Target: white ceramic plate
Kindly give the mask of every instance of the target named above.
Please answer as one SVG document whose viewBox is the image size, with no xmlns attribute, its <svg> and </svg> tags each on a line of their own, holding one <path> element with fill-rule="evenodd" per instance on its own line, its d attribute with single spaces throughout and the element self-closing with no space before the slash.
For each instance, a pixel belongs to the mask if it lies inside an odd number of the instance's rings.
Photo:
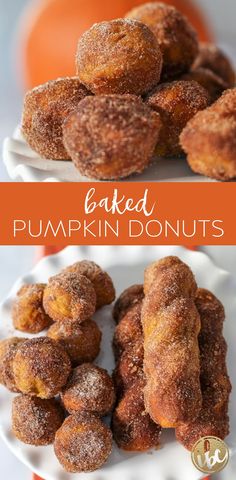
<svg viewBox="0 0 236 480">
<path fill-rule="evenodd" d="M 3 147 L 3 160 L 11 179 L 16 180 L 22 180 L 26 182 L 88 182 L 92 181 L 86 177 L 82 177 L 71 161 L 60 161 L 46 160 L 39 157 L 36 153 L 32 151 L 23 138 L 18 127 L 11 138 L 6 138 Z M 183 158 L 177 159 L 160 159 L 155 161 L 146 171 L 141 174 L 129 177 L 126 181 L 137 182 L 147 181 L 176 182 L 205 182 L 214 181 L 199 175 L 195 175 L 188 166 L 187 161 Z"/>
<path fill-rule="evenodd" d="M 233 278 L 226 272 L 216 267 L 205 254 L 186 250 L 180 247 L 69 247 L 58 254 L 41 260 L 31 272 L 16 282 L 7 298 L 0 308 L 1 328 L 1 338 L 14 334 L 12 326 L 10 313 L 11 305 L 17 291 L 22 283 L 47 281 L 48 277 L 56 273 L 66 266 L 80 259 L 91 259 L 98 263 L 109 272 L 113 279 L 118 295 L 125 288 L 134 283 L 142 282 L 144 269 L 148 263 L 167 255 L 177 255 L 192 268 L 196 276 L 199 286 L 210 289 L 220 298 L 226 309 L 227 320 L 225 324 L 225 335 L 229 346 L 228 359 L 229 372 L 234 386 L 230 405 L 231 433 L 227 440 L 231 453 L 231 458 L 227 469 L 229 478 L 233 478 L 236 466 L 236 418 L 236 381 L 235 376 L 236 354 L 236 331 L 235 327 L 236 309 L 236 288 Z M 202 476 L 199 471 L 195 469 L 190 458 L 190 453 L 175 441 L 174 432 L 166 429 L 161 436 L 162 449 L 142 454 L 131 454 L 122 452 L 114 445 L 112 454 L 106 465 L 101 469 L 93 473 L 85 474 L 80 474 L 79 479 L 84 480 L 142 480 L 146 477 L 150 480 L 199 480 Z M 52 446 L 44 447 L 31 447 L 20 442 L 12 435 L 10 417 L 12 394 L 1 386 L 0 391 L 0 435 L 15 455 L 32 470 L 46 480 L 72 480 L 76 475 L 65 473 L 54 455 Z M 103 332 L 103 339 L 101 352 L 97 360 L 98 364 L 105 367 L 111 372 L 114 366 L 111 345 L 114 326 L 111 317 L 111 306 L 101 310 L 95 317 Z"/>
</svg>

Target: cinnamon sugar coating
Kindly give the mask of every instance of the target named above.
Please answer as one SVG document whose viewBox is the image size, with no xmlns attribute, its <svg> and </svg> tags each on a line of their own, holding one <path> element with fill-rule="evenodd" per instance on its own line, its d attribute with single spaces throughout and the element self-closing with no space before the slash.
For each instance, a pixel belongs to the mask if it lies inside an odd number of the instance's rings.
<svg viewBox="0 0 236 480">
<path fill-rule="evenodd" d="M 92 283 L 94 287 L 96 294 L 96 309 L 98 309 L 113 302 L 115 298 L 115 291 L 112 279 L 107 272 L 106 272 L 98 265 L 95 262 L 87 260 L 77 262 L 63 270 L 67 272 L 75 273 L 79 275 L 83 275 L 87 277 Z"/>
<path fill-rule="evenodd" d="M 110 413 L 115 401 L 115 392 L 113 382 L 106 370 L 89 363 L 86 363 L 74 369 L 70 378 L 63 390 L 61 396 L 64 406 L 69 413 L 88 412 L 101 416 L 105 416 Z"/>
<path fill-rule="evenodd" d="M 45 311 L 42 304 L 43 300 L 43 295 L 46 285 L 47 284 L 31 284 L 22 286 L 17 294 L 17 297 L 14 301 L 12 309 L 12 318 L 15 329 L 28 333 L 36 334 L 42 331 L 51 325 L 52 321 Z"/>
<path fill-rule="evenodd" d="M 59 461 L 66 471 L 71 473 L 90 472 L 100 468 L 107 460 L 111 452 L 112 446 L 112 434 L 110 430 L 97 416 L 85 413 L 80 413 L 68 417 L 57 432 L 55 437 L 54 448 L 55 453 Z"/>
<path fill-rule="evenodd" d="M 43 400 L 39 398 L 26 395 L 21 395 L 14 398 L 12 404 L 12 430 L 14 434 L 21 442 L 36 446 L 44 446 L 53 443 L 56 432 L 60 427 L 64 419 L 64 414 L 63 410 L 57 401 L 54 399 Z"/>
<path fill-rule="evenodd" d="M 147 104 L 156 112 L 161 116 L 162 125 L 155 151 L 156 155 L 161 156 L 174 156 L 179 155 L 183 152 L 179 140 L 180 134 L 187 123 L 198 111 L 206 108 L 210 102 L 209 96 L 205 88 L 195 81 L 188 81 L 179 80 L 168 83 L 165 83 L 157 87 L 147 98 Z"/>
<path fill-rule="evenodd" d="M 227 181 L 236 177 L 236 112 L 235 108 L 236 102 L 236 88 L 231 90 L 227 90 L 213 105 L 204 111 L 197 114 L 185 127 L 180 137 L 182 147 L 187 155 L 187 160 L 192 170 L 197 173 L 222 181 Z"/>
<path fill-rule="evenodd" d="M 215 74 L 221 78 L 226 83 L 226 87 L 229 88 L 234 87 L 236 81 L 235 70 L 232 64 L 227 56 L 220 48 L 213 44 L 205 43 L 200 43 L 199 49 L 199 53 L 194 62 L 191 70 L 195 70 L 199 68 L 206 68 L 210 70 Z"/>
<path fill-rule="evenodd" d="M 26 94 L 24 102 L 21 130 L 27 142 L 31 148 L 44 158 L 55 160 L 70 160 L 68 153 L 64 147 L 62 139 L 62 125 L 66 117 L 75 109 L 83 98 L 90 94 L 86 88 L 82 85 L 77 77 L 66 77 L 50 81 L 33 89 Z"/>
<path fill-rule="evenodd" d="M 118 401 L 112 419 L 112 428 L 115 440 L 119 448 L 130 451 L 145 451 L 151 448 L 157 447 L 161 430 L 160 426 L 154 423 L 151 419 L 149 415 L 145 410 L 143 394 L 143 389 L 146 383 L 143 370 L 143 339 L 141 321 L 141 314 L 142 300 L 140 300 L 140 293 L 143 298 L 143 286 L 133 286 L 122 294 L 123 299 L 132 299 L 129 309 L 126 301 L 123 305 L 128 309 L 117 327 L 118 331 L 118 336 L 115 332 L 114 342 L 117 346 L 116 367 L 113 375 L 115 383 Z M 134 301 L 135 289 L 137 293 L 136 303 Z M 129 321 L 135 318 L 135 325 Z M 127 340 L 124 338 L 127 332 Z M 131 339 L 133 333 L 133 343 Z"/>
<path fill-rule="evenodd" d="M 27 339 L 15 337 L 11 337 L 0 341 L 0 383 L 3 385 L 9 390 L 18 394 L 19 390 L 16 385 L 13 372 L 13 359 L 20 344 Z"/>
<path fill-rule="evenodd" d="M 71 362 L 74 367 L 86 362 L 93 362 L 98 355 L 100 350 L 101 336 L 101 332 L 96 323 L 92 320 L 87 320 L 82 323 L 70 322 L 71 321 L 56 322 L 50 327 L 46 335 L 58 342 L 66 351 L 70 358 Z"/>
<path fill-rule="evenodd" d="M 114 371 L 113 376 L 116 388 L 117 393 L 119 397 L 123 395 L 124 391 L 128 389 L 138 378 L 143 378 L 143 344 L 140 340 L 124 350 L 118 362 Z"/>
<path fill-rule="evenodd" d="M 72 321 L 81 323 L 91 317 L 95 313 L 96 301 L 96 294 L 93 285 L 89 279 L 83 275 L 78 275 L 75 273 L 63 272 L 50 278 L 48 284 L 45 289 L 43 299 L 43 306 L 48 315 L 55 321 L 63 322 L 64 321 Z"/>
<path fill-rule="evenodd" d="M 116 358 L 119 358 L 125 350 L 132 346 L 132 344 L 137 343 L 137 342 L 141 343 L 143 339 L 141 320 L 141 301 L 140 303 L 136 303 L 133 307 L 129 309 L 116 327 L 113 340 L 113 346 Z"/>
<path fill-rule="evenodd" d="M 113 317 L 117 324 L 125 315 L 126 315 L 132 306 L 134 306 L 142 300 L 144 296 L 143 289 L 143 285 L 137 284 L 136 284 L 124 290 L 117 300 L 116 300 L 113 311 Z"/>
<path fill-rule="evenodd" d="M 46 337 L 40 337 L 27 340 L 19 345 L 13 359 L 13 370 L 15 382 L 17 387 L 20 392 L 45 399 L 49 399 L 58 394 L 66 383 L 71 370 L 71 365 L 70 360 L 65 350 L 55 341 Z"/>
<path fill-rule="evenodd" d="M 194 420 L 199 413 L 202 403 L 202 397 L 200 385 L 200 367 L 198 337 L 200 329 L 200 318 L 194 302 L 197 286 L 191 270 L 178 257 L 167 257 L 148 267 L 145 277 L 145 296 L 142 309 L 142 321 L 144 337 L 144 371 L 147 383 L 144 390 L 145 407 L 153 420 L 166 428 L 173 428 L 184 422 Z"/>
<path fill-rule="evenodd" d="M 220 301 L 210 292 L 203 289 L 198 289 L 196 297 L 196 303 L 201 319 L 201 329 L 199 337 L 199 341 L 201 365 L 201 373 L 200 377 L 203 400 L 203 404 L 198 416 L 194 421 L 180 425 L 176 430 L 176 438 L 181 443 L 190 451 L 194 445 L 201 437 L 208 436 L 214 436 L 223 439 L 229 434 L 229 422 L 228 411 L 229 397 L 231 390 L 231 386 L 227 371 L 226 360 L 227 346 L 223 334 L 223 324 L 225 317 L 224 309 Z"/>
<path fill-rule="evenodd" d="M 64 144 L 80 173 L 91 178 L 103 180 L 119 179 L 144 170 L 149 164 L 157 142 L 161 124 L 159 115 L 154 112 L 137 97 L 129 95 L 103 95 L 95 97 L 88 97 L 81 102 L 76 111 L 69 116 L 64 123 L 63 132 Z"/>
<path fill-rule="evenodd" d="M 141 95 L 147 92 L 159 82 L 162 66 L 162 55 L 156 39 L 154 35 L 147 26 L 137 21 L 125 19 L 117 19 L 107 22 L 108 21 L 95 24 L 87 31 L 82 36 L 79 41 L 76 59 L 76 65 L 77 73 L 82 83 L 95 94 L 124 94 L 128 93 Z"/>
<path fill-rule="evenodd" d="M 198 51 L 198 39 L 195 31 L 183 14 L 178 11 L 175 7 L 159 2 L 151 2 L 137 7 L 129 12 L 126 17 L 137 20 L 144 23 L 151 29 L 155 36 L 160 47 L 163 57 L 163 63 L 162 78 L 166 80 L 188 71 L 197 55 Z"/>
<path fill-rule="evenodd" d="M 193 70 L 182 76 L 180 80 L 195 81 L 205 88 L 208 93 L 210 98 L 210 102 L 213 103 L 222 95 L 223 91 L 227 89 L 227 85 L 226 82 L 212 71 L 206 68 L 202 68 L 198 68 Z"/>
<path fill-rule="evenodd" d="M 112 419 L 112 428 L 115 440 L 119 448 L 129 451 L 139 451 L 143 452 L 158 446 L 161 432 L 161 427 L 154 423 L 148 414 L 145 410 L 143 396 L 143 390 L 145 383 L 143 379 L 139 379 L 127 390 L 115 410 Z"/>
</svg>

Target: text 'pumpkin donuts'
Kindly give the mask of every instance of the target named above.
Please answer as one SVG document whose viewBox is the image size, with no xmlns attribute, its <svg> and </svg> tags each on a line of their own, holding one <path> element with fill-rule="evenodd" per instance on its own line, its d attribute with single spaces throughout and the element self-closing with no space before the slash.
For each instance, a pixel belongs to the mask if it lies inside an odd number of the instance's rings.
<svg viewBox="0 0 236 480">
<path fill-rule="evenodd" d="M 63 131 L 64 144 L 80 173 L 94 179 L 117 179 L 129 176 L 134 173 L 142 172 L 149 164 L 157 142 L 161 125 L 160 117 L 138 98 L 134 96 L 124 95 L 108 95 L 106 96 L 88 97 L 80 103 L 77 110 L 67 118 L 64 124 Z"/>
<path fill-rule="evenodd" d="M 119 19 L 106 22 L 97 23 L 84 33 L 79 41 L 76 59 L 76 63 L 77 73 L 82 83 L 95 94 L 124 94 L 128 93 L 140 95 L 146 93 L 158 83 L 160 79 L 162 64 L 162 55 L 156 39 L 154 35 L 147 26 L 134 20 L 122 19 Z"/>
<path fill-rule="evenodd" d="M 160 47 L 163 57 L 163 64 L 162 79 L 168 79 L 173 78 L 189 69 L 197 55 L 198 51 L 198 42 L 196 33 L 191 25 L 183 14 L 178 11 L 175 7 L 159 2 L 151 2 L 132 9 L 125 17 L 135 19 L 145 24 L 151 29 L 155 36 Z"/>
<path fill-rule="evenodd" d="M 65 149 L 62 140 L 62 124 L 65 119 L 78 105 L 81 100 L 89 94 L 86 88 L 82 85 L 77 77 L 67 77 L 50 81 L 28 92 L 25 97 L 23 111 L 21 130 L 30 147 L 40 155 L 41 157 L 54 160 L 70 160 L 68 153 Z"/>
</svg>

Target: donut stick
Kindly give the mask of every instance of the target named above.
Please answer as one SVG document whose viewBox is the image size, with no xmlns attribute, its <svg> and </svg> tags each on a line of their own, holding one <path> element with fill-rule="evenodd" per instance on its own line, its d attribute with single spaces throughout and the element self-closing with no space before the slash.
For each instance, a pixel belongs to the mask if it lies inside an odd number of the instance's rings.
<svg viewBox="0 0 236 480">
<path fill-rule="evenodd" d="M 147 382 L 144 392 L 145 408 L 155 422 L 166 428 L 176 427 L 183 422 L 194 420 L 200 411 L 202 400 L 200 384 L 200 368 L 198 338 L 200 327 L 200 318 L 194 302 L 197 288 L 194 277 L 189 267 L 176 257 L 167 257 L 146 268 L 144 285 L 145 293 L 141 315 L 144 335 L 144 371 Z"/>
<path fill-rule="evenodd" d="M 201 383 L 203 402 L 202 407 L 198 416 L 194 421 L 182 424 L 176 430 L 176 439 L 190 451 L 199 438 L 206 436 L 216 436 L 223 439 L 228 435 L 229 431 L 228 403 L 231 390 L 231 384 L 227 373 L 226 360 L 227 345 L 222 333 L 225 316 L 224 309 L 219 300 L 210 292 L 203 289 L 198 289 L 196 297 L 196 305 L 200 315 L 201 321 L 201 331 L 199 337 L 199 341 L 201 365 L 201 373 L 200 377 Z"/>
<path fill-rule="evenodd" d="M 143 372 L 143 340 L 141 320 L 141 309 L 142 301 L 136 301 L 135 307 L 132 301 L 130 307 L 116 329 L 114 340 L 114 346 L 116 354 L 117 362 L 114 378 L 117 395 L 119 399 L 118 403 L 112 417 L 112 428 L 115 440 L 119 448 L 128 451 L 146 451 L 159 445 L 159 440 L 161 432 L 161 427 L 153 422 L 149 415 L 145 410 L 143 394 L 143 389 L 145 384 L 145 380 Z M 132 289 L 132 300 L 134 300 L 134 289 Z M 133 337 L 133 343 L 131 343 L 131 337 Z"/>
</svg>

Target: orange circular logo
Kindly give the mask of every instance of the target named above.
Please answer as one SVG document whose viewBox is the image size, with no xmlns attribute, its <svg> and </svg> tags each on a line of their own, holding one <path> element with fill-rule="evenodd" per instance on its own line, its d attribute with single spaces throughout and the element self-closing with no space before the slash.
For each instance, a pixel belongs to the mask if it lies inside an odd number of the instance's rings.
<svg viewBox="0 0 236 480">
<path fill-rule="evenodd" d="M 227 446 L 224 441 L 217 437 L 211 436 L 207 436 L 199 439 L 194 446 L 191 453 L 191 457 L 193 463 L 197 469 L 204 473 L 211 474 L 219 472 L 227 465 L 229 458 L 229 450 Z"/>
</svg>

